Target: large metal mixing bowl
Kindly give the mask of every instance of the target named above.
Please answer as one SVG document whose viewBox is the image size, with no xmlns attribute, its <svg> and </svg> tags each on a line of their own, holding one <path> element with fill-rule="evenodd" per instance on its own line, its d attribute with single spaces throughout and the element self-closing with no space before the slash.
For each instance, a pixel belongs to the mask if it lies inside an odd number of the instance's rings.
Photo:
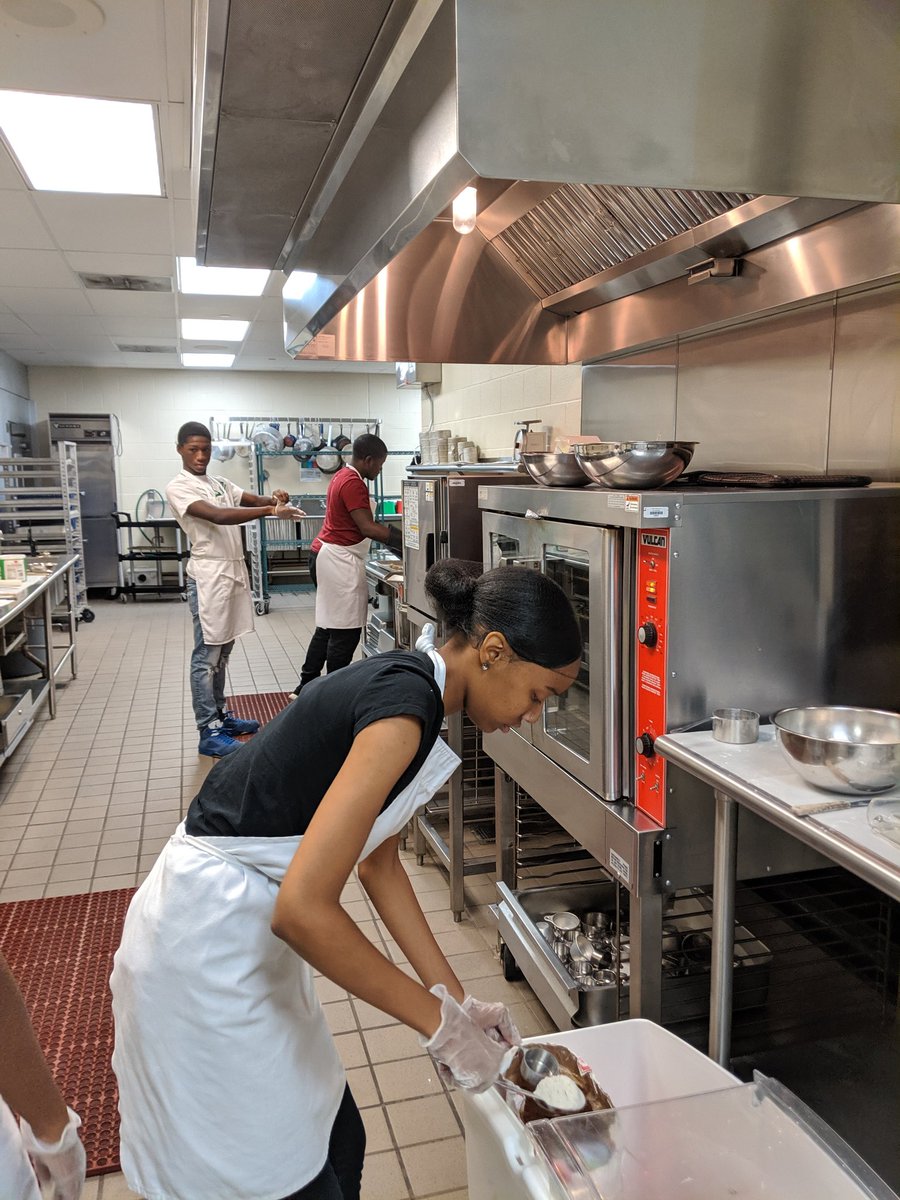
<svg viewBox="0 0 900 1200">
<path fill-rule="evenodd" d="M 787 760 L 807 782 L 825 790 L 846 794 L 870 794 L 888 790 L 900 783 L 900 713 L 848 706 L 785 708 L 773 715 L 777 739 Z"/>
<path fill-rule="evenodd" d="M 679 477 L 690 463 L 697 443 L 676 441 L 630 441 L 626 442 L 603 442 L 583 445 L 575 454 L 582 469 L 591 480 L 609 488 L 654 488 L 670 483 Z"/>
<path fill-rule="evenodd" d="M 538 483 L 546 486 L 565 487 L 579 487 L 587 485 L 590 481 L 581 468 L 576 455 L 572 453 L 528 452 L 521 455 L 522 462 L 529 475 Z"/>
</svg>

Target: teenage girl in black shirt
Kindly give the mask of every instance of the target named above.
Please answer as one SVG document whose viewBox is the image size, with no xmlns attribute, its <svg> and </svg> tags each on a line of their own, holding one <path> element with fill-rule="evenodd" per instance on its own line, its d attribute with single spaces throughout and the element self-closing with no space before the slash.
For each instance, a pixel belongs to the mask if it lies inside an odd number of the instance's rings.
<svg viewBox="0 0 900 1200">
<path fill-rule="evenodd" d="M 412 815 L 444 784 L 459 761 L 438 736 L 444 715 L 462 711 L 485 733 L 537 721 L 546 698 L 564 693 L 578 675 L 582 647 L 576 618 L 562 589 L 536 571 L 506 566 L 479 576 L 451 559 L 433 566 L 425 583 L 441 614 L 448 641 L 436 652 L 426 637 L 415 652 L 395 652 L 362 661 L 314 682 L 247 745 L 215 766 L 130 908 L 112 979 L 123 1167 L 131 1189 L 153 1200 L 357 1200 L 365 1134 L 314 989 L 314 971 L 419 1032 L 423 1045 L 458 1086 L 479 1091 L 491 1086 L 516 1035 L 506 1007 L 467 997 L 430 930 L 398 854 L 399 835 Z M 340 896 L 354 868 L 372 904 L 419 979 L 412 979 L 370 943 L 341 905 Z"/>
</svg>

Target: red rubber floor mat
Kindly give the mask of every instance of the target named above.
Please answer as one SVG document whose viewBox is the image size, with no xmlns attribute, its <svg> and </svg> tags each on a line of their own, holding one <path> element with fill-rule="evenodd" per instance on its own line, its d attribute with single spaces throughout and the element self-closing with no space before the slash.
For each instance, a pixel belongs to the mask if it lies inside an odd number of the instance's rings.
<svg viewBox="0 0 900 1200">
<path fill-rule="evenodd" d="M 119 1170 L 117 1087 L 110 1063 L 113 1044 L 113 1023 L 108 983 L 114 954 L 119 944 L 125 913 L 135 889 L 127 888 L 86 894 L 0 904 L 0 945 L 23 994 L 40 1044 L 67 1103 L 80 1114 L 89 1176 Z"/>
<path fill-rule="evenodd" d="M 290 703 L 288 692 L 251 694 L 230 696 L 226 700 L 229 710 L 238 718 L 251 720 L 257 720 L 264 724 L 275 716 Z"/>
</svg>

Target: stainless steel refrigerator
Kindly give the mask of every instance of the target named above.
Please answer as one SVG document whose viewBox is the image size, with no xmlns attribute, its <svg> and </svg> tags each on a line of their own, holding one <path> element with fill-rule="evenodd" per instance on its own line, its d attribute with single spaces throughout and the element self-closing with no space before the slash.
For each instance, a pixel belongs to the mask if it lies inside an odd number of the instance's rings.
<svg viewBox="0 0 900 1200">
<path fill-rule="evenodd" d="M 113 512 L 118 509 L 113 434 L 113 421 L 110 415 L 75 415 L 51 413 L 47 420 L 47 435 L 52 450 L 60 440 L 76 443 L 85 563 L 86 587 L 117 589 L 119 584 L 117 531 Z"/>
</svg>

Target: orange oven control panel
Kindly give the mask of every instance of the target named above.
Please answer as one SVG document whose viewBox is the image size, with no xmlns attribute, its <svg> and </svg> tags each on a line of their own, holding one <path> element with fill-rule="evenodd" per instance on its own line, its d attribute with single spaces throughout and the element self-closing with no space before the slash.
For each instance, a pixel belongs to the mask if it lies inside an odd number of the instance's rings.
<svg viewBox="0 0 900 1200">
<path fill-rule="evenodd" d="M 636 650 L 634 763 L 635 767 L 635 805 L 661 825 L 665 825 L 665 762 L 654 750 L 655 739 L 666 731 L 667 621 L 669 552 L 669 531 L 665 529 L 638 530 L 638 547 L 636 581 Z"/>
</svg>

